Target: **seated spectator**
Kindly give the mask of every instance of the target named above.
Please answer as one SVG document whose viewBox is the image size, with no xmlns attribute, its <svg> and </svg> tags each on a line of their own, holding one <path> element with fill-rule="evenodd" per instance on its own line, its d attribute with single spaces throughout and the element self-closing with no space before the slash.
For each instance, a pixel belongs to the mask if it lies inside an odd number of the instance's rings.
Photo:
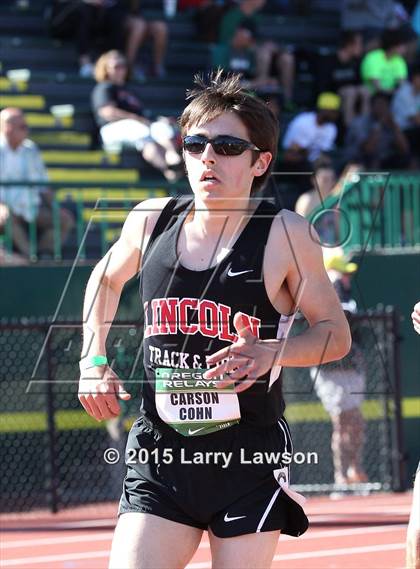
<svg viewBox="0 0 420 569">
<path fill-rule="evenodd" d="M 378 91 L 380 91 L 392 93 L 399 85 L 403 81 L 407 79 L 408 71 L 406 62 L 403 56 L 405 52 L 405 41 L 401 34 L 400 30 L 387 30 L 383 33 L 381 43 L 382 47 L 369 52 L 365 56 L 362 61 L 361 68 L 361 73 L 363 81 L 372 93 Z"/>
<path fill-rule="evenodd" d="M 82 0 L 80 4 L 80 20 L 77 33 L 80 70 L 81 77 L 93 77 L 92 53 L 93 41 L 98 34 L 105 35 L 107 40 L 107 49 L 115 49 L 121 51 L 125 51 L 128 63 L 130 67 L 134 66 L 139 48 L 147 37 L 151 37 L 153 41 L 153 75 L 160 77 L 165 76 L 164 62 L 167 40 L 167 26 L 165 22 L 159 20 L 147 21 L 138 15 L 128 13 L 123 0 Z M 139 79 L 144 79 L 144 72 L 140 68 L 137 73 Z"/>
<path fill-rule="evenodd" d="M 341 28 L 344 30 L 352 30 L 362 32 L 364 43 L 369 44 L 367 49 L 376 49 L 379 45 L 381 35 L 385 29 L 395 25 L 395 0 L 341 0 Z"/>
<path fill-rule="evenodd" d="M 96 122 L 100 130 L 101 138 L 105 148 L 113 149 L 125 146 L 136 148 L 145 160 L 162 172 L 167 180 L 173 181 L 179 177 L 182 160 L 176 144 L 177 131 L 169 119 L 163 119 L 152 121 L 145 117 L 143 105 L 137 97 L 126 85 L 128 74 L 127 62 L 123 55 L 117 51 L 110 51 L 101 56 L 96 64 L 95 73 L 97 84 L 92 93 L 91 101 Z"/>
<path fill-rule="evenodd" d="M 179 0 L 178 7 L 179 11 L 187 10 L 191 11 L 192 18 L 195 24 L 197 39 L 198 41 L 208 43 L 217 43 L 219 39 L 220 24 L 224 14 L 232 4 L 231 0 Z"/>
<path fill-rule="evenodd" d="M 411 81 L 403 82 L 395 94 L 392 103 L 392 110 L 394 118 L 396 122 L 402 130 L 407 138 L 410 146 L 413 162 L 412 167 L 419 167 L 420 145 L 420 64 L 411 72 Z"/>
<path fill-rule="evenodd" d="M 152 59 L 150 73 L 151 77 L 162 78 L 166 77 L 165 58 L 167 49 L 168 35 L 168 26 L 166 22 L 161 19 L 150 18 L 141 12 L 141 1 L 140 4 L 140 10 L 137 8 L 128 18 L 127 24 L 132 41 L 127 44 L 126 55 L 130 68 L 133 68 L 136 60 L 137 53 L 144 41 L 149 39 L 152 43 Z M 136 78 L 141 78 L 142 72 L 141 67 L 136 70 Z"/>
<path fill-rule="evenodd" d="M 51 257 L 54 251 L 54 234 L 52 205 L 53 193 L 45 187 L 36 186 L 32 187 L 19 184 L 18 186 L 0 187 L 0 203 L 6 205 L 11 216 L 11 227 L 13 243 L 17 251 L 29 258 L 30 254 L 30 247 L 28 229 L 28 223 L 35 222 L 39 233 L 38 250 L 40 257 Z M 0 114 L 0 163 L 1 181 L 6 182 L 20 181 L 29 182 L 48 182 L 48 176 L 37 146 L 27 138 L 28 128 L 22 110 L 15 108 L 4 108 Z M 60 208 L 59 219 L 61 235 L 61 242 L 64 243 L 74 224 L 73 216 L 66 210 Z"/>
<path fill-rule="evenodd" d="M 361 107 L 361 113 L 367 113 L 369 109 L 369 91 L 362 83 L 359 70 L 360 64 L 360 59 L 363 53 L 363 41 L 360 33 L 352 31 L 343 31 L 340 37 L 339 45 L 336 53 L 319 58 L 317 68 L 318 92 L 324 92 L 326 91 L 338 93 L 342 101 L 342 112 L 345 125 L 349 124 L 356 113 L 356 106 Z"/>
<path fill-rule="evenodd" d="M 297 115 L 290 123 L 283 139 L 283 147 L 284 151 L 283 158 L 284 165 L 296 171 L 312 170 L 312 164 L 323 154 L 332 151 L 337 134 L 337 128 L 335 123 L 338 119 L 340 106 L 340 97 L 333 93 L 326 92 L 319 95 L 317 102 L 317 111 L 303 112 Z"/>
<path fill-rule="evenodd" d="M 275 70 L 275 79 L 279 81 L 282 88 L 285 105 L 290 106 L 293 100 L 293 95 L 295 68 L 295 62 L 294 55 L 274 41 L 268 41 L 258 42 L 258 13 L 265 4 L 265 0 L 242 0 L 238 7 L 233 7 L 226 12 L 221 21 L 219 43 L 229 48 L 238 28 L 247 29 L 252 39 L 252 47 L 255 51 L 255 79 L 260 85 L 265 82 L 270 83 L 272 66 L 274 66 Z M 249 46 L 251 49 L 251 41 Z"/>
<path fill-rule="evenodd" d="M 344 485 L 366 483 L 368 478 L 363 466 L 363 447 L 365 431 L 365 423 L 361 410 L 366 390 L 367 364 L 362 347 L 363 343 L 357 328 L 353 323 L 354 316 L 357 312 L 357 305 L 352 293 L 352 285 L 351 276 L 358 268 L 357 264 L 348 261 L 340 246 L 332 249 L 323 249 L 324 263 L 329 278 L 336 292 L 352 331 L 352 344 L 350 352 L 341 360 L 310 368 L 310 375 L 314 383 L 314 389 L 325 409 L 330 416 L 332 425 L 331 442 L 331 447 L 334 470 L 334 483 L 340 486 Z"/>
<path fill-rule="evenodd" d="M 393 117 L 390 108 L 390 96 L 385 93 L 378 92 L 371 98 L 371 110 L 369 114 L 357 117 L 353 120 L 346 135 L 344 156 L 347 161 L 356 161 L 362 163 L 366 169 L 395 169 L 408 167 L 409 161 L 409 145 L 406 137 Z"/>
<path fill-rule="evenodd" d="M 272 78 L 263 78 L 257 75 L 257 66 L 255 44 L 255 39 L 250 31 L 245 24 L 240 24 L 236 30 L 232 39 L 229 45 L 220 44 L 214 47 L 213 52 L 213 62 L 216 67 L 221 67 L 227 71 L 240 74 L 242 78 L 242 83 L 246 88 L 257 89 L 261 95 L 263 93 L 275 92 L 278 85 L 277 81 Z"/>
</svg>

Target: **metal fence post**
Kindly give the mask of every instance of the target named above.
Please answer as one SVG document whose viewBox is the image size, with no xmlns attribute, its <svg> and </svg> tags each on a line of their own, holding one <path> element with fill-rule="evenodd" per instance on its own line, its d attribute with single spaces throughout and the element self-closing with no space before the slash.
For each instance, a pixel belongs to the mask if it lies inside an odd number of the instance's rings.
<svg viewBox="0 0 420 569">
<path fill-rule="evenodd" d="M 399 328 L 400 317 L 394 307 L 386 307 L 390 317 L 389 324 L 389 333 L 392 338 L 392 360 L 394 380 L 394 407 L 393 436 L 394 440 L 393 451 L 393 466 L 395 475 L 394 479 L 393 490 L 398 492 L 402 492 L 406 490 L 405 470 L 403 444 L 403 429 L 401 407 L 401 373 L 400 350 L 400 343 L 401 339 Z"/>
<path fill-rule="evenodd" d="M 50 334 L 48 334 L 46 345 L 47 367 L 47 418 L 47 430 L 48 458 L 46 466 L 47 491 L 49 498 L 51 513 L 57 513 L 58 509 L 58 477 L 57 456 L 56 433 L 55 419 L 54 400 L 53 382 L 51 370 L 51 357 Z"/>
</svg>

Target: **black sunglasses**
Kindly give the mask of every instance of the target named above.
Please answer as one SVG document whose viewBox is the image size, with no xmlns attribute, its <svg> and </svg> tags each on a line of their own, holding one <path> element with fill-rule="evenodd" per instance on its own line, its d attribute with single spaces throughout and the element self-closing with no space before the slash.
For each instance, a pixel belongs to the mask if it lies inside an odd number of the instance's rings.
<svg viewBox="0 0 420 569">
<path fill-rule="evenodd" d="M 219 135 L 212 139 L 210 139 L 201 134 L 185 136 L 183 142 L 183 146 L 184 150 L 192 154 L 202 154 L 209 142 L 217 155 L 238 156 L 248 149 L 261 152 L 263 151 L 250 142 L 242 139 L 227 135 Z"/>
</svg>

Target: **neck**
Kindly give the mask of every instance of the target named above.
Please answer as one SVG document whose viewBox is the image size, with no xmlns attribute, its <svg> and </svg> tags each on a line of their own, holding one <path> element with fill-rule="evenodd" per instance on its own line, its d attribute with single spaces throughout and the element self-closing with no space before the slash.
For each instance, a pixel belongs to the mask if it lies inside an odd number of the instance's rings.
<svg viewBox="0 0 420 569">
<path fill-rule="evenodd" d="M 217 238 L 224 242 L 228 241 L 230 237 L 235 235 L 246 224 L 248 217 L 256 208 L 259 200 L 255 200 L 247 196 L 243 198 L 225 199 L 213 199 L 210 204 L 204 202 L 197 197 L 195 199 L 194 209 L 191 215 L 190 221 L 194 227 L 194 232 L 201 238 Z"/>
<path fill-rule="evenodd" d="M 15 151 L 16 150 L 20 147 L 21 143 L 22 142 L 14 142 L 14 143 L 8 140 L 7 142 L 10 148 Z"/>
<path fill-rule="evenodd" d="M 319 192 L 320 195 L 323 201 L 330 195 L 331 191 L 332 190 L 326 187 L 318 186 Z"/>
</svg>

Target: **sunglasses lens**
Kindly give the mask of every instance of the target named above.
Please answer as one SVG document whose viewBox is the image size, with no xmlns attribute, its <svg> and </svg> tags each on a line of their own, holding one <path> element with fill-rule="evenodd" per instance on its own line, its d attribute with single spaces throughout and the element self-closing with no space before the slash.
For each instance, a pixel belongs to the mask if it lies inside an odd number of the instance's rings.
<svg viewBox="0 0 420 569">
<path fill-rule="evenodd" d="M 238 141 L 233 139 L 221 137 L 216 139 L 213 143 L 213 147 L 216 153 L 218 154 L 230 156 L 236 156 L 242 154 L 247 148 L 247 144 Z"/>
<path fill-rule="evenodd" d="M 208 140 L 203 137 L 197 136 L 186 136 L 184 140 L 183 146 L 186 151 L 193 154 L 203 153 Z"/>
</svg>

